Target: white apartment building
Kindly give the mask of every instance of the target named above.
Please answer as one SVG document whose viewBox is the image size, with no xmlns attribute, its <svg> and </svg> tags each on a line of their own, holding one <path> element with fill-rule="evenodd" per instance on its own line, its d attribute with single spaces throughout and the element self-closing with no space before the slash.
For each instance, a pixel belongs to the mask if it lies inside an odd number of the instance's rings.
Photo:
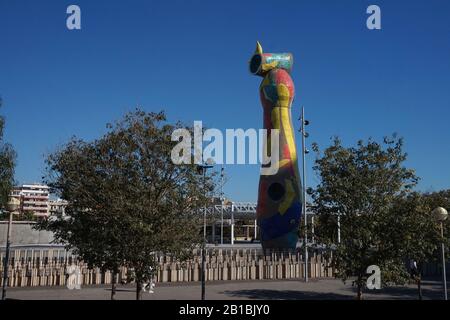
<svg viewBox="0 0 450 320">
<path fill-rule="evenodd" d="M 45 185 L 41 184 L 24 184 L 20 186 L 14 187 L 11 196 L 21 201 L 20 213 L 28 213 L 30 212 L 37 216 L 49 216 L 49 187 Z"/>
</svg>

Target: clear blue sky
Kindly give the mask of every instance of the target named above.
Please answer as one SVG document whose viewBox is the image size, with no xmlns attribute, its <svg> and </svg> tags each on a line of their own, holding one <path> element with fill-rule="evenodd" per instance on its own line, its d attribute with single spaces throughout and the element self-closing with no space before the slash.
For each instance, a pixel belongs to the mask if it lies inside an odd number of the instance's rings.
<svg viewBox="0 0 450 320">
<path fill-rule="evenodd" d="M 44 167 L 44 156 L 74 135 L 86 139 L 93 139 L 105 132 L 105 124 L 118 118 L 125 112 L 140 104 L 147 111 L 166 110 L 170 120 L 181 120 L 189 123 L 201 119 L 206 126 L 220 128 L 261 128 L 262 112 L 258 95 L 259 78 L 248 73 L 247 61 L 254 50 L 256 40 L 260 41 L 267 52 L 292 52 L 294 56 L 293 76 L 297 92 L 293 110 L 295 120 L 303 104 L 311 122 L 309 143 L 316 142 L 323 148 L 330 144 L 330 136 L 339 135 L 346 145 L 354 144 L 357 139 L 372 137 L 378 140 L 395 131 L 405 138 L 409 158 L 407 165 L 416 169 L 421 179 L 419 189 L 429 191 L 450 187 L 450 15 L 450 1 L 383 1 L 377 0 L 331 1 L 261 1 L 98 1 L 64 0 L 45 1 L 0 0 L 0 94 L 5 102 L 1 112 L 7 119 L 6 138 L 18 151 L 16 178 L 19 182 L 40 181 Z M 225 166 L 229 180 L 225 188 L 226 195 L 236 200 L 256 201 L 259 166 Z M 71 4 L 80 5 L 82 13 L 82 31 L 66 30 L 66 7 Z M 371 4 L 380 5 L 382 12 L 382 30 L 369 31 L 366 27 L 366 7 Z M 310 154 L 308 165 L 309 185 L 318 183 L 311 169 L 314 156 Z"/>
</svg>

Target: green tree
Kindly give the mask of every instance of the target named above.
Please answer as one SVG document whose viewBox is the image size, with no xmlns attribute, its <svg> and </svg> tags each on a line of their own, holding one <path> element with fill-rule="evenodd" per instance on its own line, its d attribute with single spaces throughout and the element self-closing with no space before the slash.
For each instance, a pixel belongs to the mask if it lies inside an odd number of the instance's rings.
<svg viewBox="0 0 450 320">
<path fill-rule="evenodd" d="M 341 241 L 336 247 L 336 251 L 333 256 L 338 277 L 345 281 L 352 276 L 357 289 L 357 298 L 362 299 L 362 290 L 366 284 L 367 278 L 366 270 L 369 265 L 378 265 L 382 272 L 382 280 L 386 285 L 390 282 L 399 283 L 404 282 L 408 276 L 404 267 L 403 257 L 392 243 L 392 228 L 387 228 L 392 208 L 397 198 L 406 196 L 416 184 L 418 179 L 413 170 L 405 168 L 403 164 L 407 156 L 402 150 L 403 140 L 395 136 L 386 139 L 380 144 L 370 139 L 366 142 L 360 140 L 355 147 L 343 147 L 339 138 L 335 138 L 332 145 L 321 154 L 317 145 L 313 145 L 317 156 L 315 162 L 314 169 L 320 178 L 320 182 L 316 188 L 309 190 L 320 218 L 316 230 L 318 237 L 325 243 L 336 244 L 337 221 L 337 213 L 340 217 L 341 227 Z M 402 235 L 401 230 L 394 230 Z"/>
<path fill-rule="evenodd" d="M 0 208 L 5 208 L 6 204 L 8 201 L 10 194 L 12 188 L 14 183 L 14 171 L 16 159 L 16 153 L 13 148 L 10 144 L 5 142 L 3 138 L 4 127 L 5 125 L 5 120 L 3 116 L 0 116 Z M 0 97 L 0 108 L 2 105 L 2 101 Z"/>
<path fill-rule="evenodd" d="M 398 198 L 395 202 L 386 225 L 388 229 L 387 233 L 391 234 L 391 238 L 392 250 L 396 252 L 407 260 L 416 262 L 417 268 L 417 272 L 411 273 L 418 287 L 418 298 L 422 299 L 421 283 L 422 281 L 422 271 L 425 263 L 436 261 L 440 261 L 440 251 L 441 235 L 439 225 L 432 214 L 432 210 L 439 206 L 447 208 L 450 208 L 450 190 L 422 194 L 417 192 L 412 193 L 406 197 Z M 446 242 L 446 247 L 448 250 L 448 232 L 450 224 L 447 219 L 445 230 L 444 238 Z"/>
<path fill-rule="evenodd" d="M 199 229 L 201 225 L 197 211 L 206 201 L 202 189 L 203 178 L 197 174 L 195 165 L 174 165 L 171 160 L 171 151 L 176 142 L 171 141 L 171 135 L 174 129 L 183 127 L 179 123 L 172 125 L 167 123 L 164 113 L 149 113 L 139 110 L 125 115 L 123 119 L 113 124 L 108 125 L 108 132 L 99 139 L 91 142 L 73 139 L 58 151 L 50 155 L 47 160 L 48 169 L 47 182 L 60 197 L 68 201 L 66 216 L 41 222 L 40 227 L 54 231 L 56 240 L 64 243 L 75 251 L 83 260 L 94 266 L 117 273 L 119 267 L 123 265 L 133 270 L 136 287 L 136 298 L 141 299 L 142 285 L 151 278 L 157 267 L 157 253 L 169 254 L 179 258 L 189 255 L 199 242 Z"/>
<path fill-rule="evenodd" d="M 39 219 L 35 214 L 33 211 L 25 211 L 27 212 L 23 212 L 18 218 L 17 216 L 17 220 L 24 221 L 35 221 Z"/>
</svg>

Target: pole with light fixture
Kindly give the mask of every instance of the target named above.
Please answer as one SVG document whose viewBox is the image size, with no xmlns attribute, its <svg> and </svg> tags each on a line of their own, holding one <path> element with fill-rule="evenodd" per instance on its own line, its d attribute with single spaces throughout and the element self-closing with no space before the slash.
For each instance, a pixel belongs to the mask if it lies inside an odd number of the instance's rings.
<svg viewBox="0 0 450 320">
<path fill-rule="evenodd" d="M 310 135 L 305 131 L 305 126 L 309 125 L 309 121 L 305 119 L 304 111 L 304 107 L 302 107 L 302 112 L 300 120 L 301 120 L 301 127 L 300 131 L 302 135 L 302 160 L 303 182 L 303 205 L 302 212 L 303 210 L 305 232 L 304 237 L 304 243 L 305 265 L 305 282 L 308 282 L 308 253 L 307 244 L 308 240 L 307 233 L 307 229 L 306 194 L 306 159 L 305 155 L 310 152 L 306 147 L 305 139 Z"/>
<path fill-rule="evenodd" d="M 223 210 L 224 202 L 223 190 L 224 178 L 224 168 L 222 165 L 221 172 L 221 176 L 220 174 L 221 179 L 220 186 L 220 193 L 221 211 L 221 245 L 223 245 L 223 240 L 224 222 L 224 214 Z"/>
<path fill-rule="evenodd" d="M 447 300 L 447 292 L 446 271 L 445 251 L 444 238 L 444 231 L 443 224 L 446 219 L 447 219 L 448 215 L 448 213 L 446 209 L 441 207 L 438 207 L 434 209 L 432 213 L 438 222 L 440 222 L 441 240 L 441 248 L 442 264 L 443 282 L 444 296 L 444 300 Z"/>
<path fill-rule="evenodd" d="M 206 246 L 206 215 L 207 207 L 205 202 L 203 217 L 203 237 L 201 255 L 202 260 L 201 267 L 201 300 L 205 300 L 205 276 Z M 205 199 L 207 197 L 206 180 L 206 175 L 207 169 L 213 168 L 213 165 L 211 159 L 208 159 L 205 164 L 197 165 L 197 172 L 203 175 L 203 186 L 205 195 Z"/>
<path fill-rule="evenodd" d="M 4 264 L 3 284 L 2 289 L 2 300 L 6 300 L 6 289 L 8 281 L 9 265 L 9 261 L 11 241 L 11 235 L 13 216 L 14 212 L 16 212 L 20 207 L 21 201 L 15 198 L 10 198 L 9 202 L 7 204 L 7 210 L 9 213 L 9 219 L 7 231 L 7 235 L 6 248 Z"/>
</svg>

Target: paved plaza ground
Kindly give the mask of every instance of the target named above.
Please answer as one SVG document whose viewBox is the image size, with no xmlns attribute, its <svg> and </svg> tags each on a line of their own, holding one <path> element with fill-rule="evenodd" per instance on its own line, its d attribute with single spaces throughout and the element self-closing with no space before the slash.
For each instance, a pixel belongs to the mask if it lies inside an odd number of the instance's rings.
<svg viewBox="0 0 450 320">
<path fill-rule="evenodd" d="M 303 300 L 352 300 L 355 296 L 355 290 L 352 286 L 350 281 L 345 284 L 340 280 L 330 279 L 314 279 L 306 283 L 300 280 L 286 280 L 232 281 L 207 283 L 206 290 L 206 300 L 244 300 L 265 299 L 272 300 L 276 299 Z M 7 295 L 9 299 L 54 300 L 106 300 L 110 298 L 110 287 L 104 286 L 83 287 L 79 290 L 70 290 L 65 287 L 10 288 Z M 153 294 L 143 293 L 143 300 L 198 300 L 200 296 L 200 283 L 172 283 L 158 284 Z M 391 287 L 373 291 L 365 290 L 363 299 L 372 300 L 386 299 L 390 300 L 407 299 L 417 299 L 417 287 L 413 285 Z M 442 282 L 438 279 L 424 280 L 422 288 L 424 299 L 442 299 Z M 116 300 L 135 299 L 135 288 L 130 285 L 124 286 L 118 285 Z"/>
</svg>

